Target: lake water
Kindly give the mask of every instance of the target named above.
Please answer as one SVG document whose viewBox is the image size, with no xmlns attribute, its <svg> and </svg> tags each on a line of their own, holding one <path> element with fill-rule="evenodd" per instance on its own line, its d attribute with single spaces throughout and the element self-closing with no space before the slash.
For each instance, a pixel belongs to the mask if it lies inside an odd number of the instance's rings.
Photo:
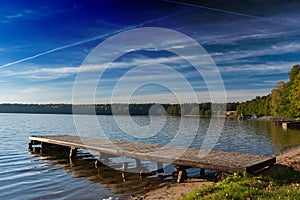
<svg viewBox="0 0 300 200">
<path fill-rule="evenodd" d="M 97 169 L 93 166 L 93 158 L 88 151 L 80 151 L 77 159 L 71 161 L 65 158 L 35 154 L 28 151 L 29 135 L 77 135 L 75 124 L 71 115 L 46 115 L 24 114 L 0 114 L 0 133 L 1 137 L 0 154 L 0 199 L 115 199 L 122 198 L 127 196 L 173 180 L 171 174 L 174 166 L 165 165 L 165 173 L 158 176 L 154 174 L 147 177 L 141 177 L 137 174 L 125 174 L 104 166 Z M 226 120 L 223 131 L 214 148 L 215 150 L 232 151 L 265 155 L 269 155 L 283 151 L 289 148 L 300 144 L 300 130 L 291 130 L 283 131 L 280 127 L 264 121 L 244 121 Z M 148 136 L 142 133 L 143 138 L 126 134 L 114 121 L 112 116 L 97 116 L 100 125 L 107 138 L 151 143 L 170 144 L 179 128 L 180 117 L 156 117 L 157 122 L 165 122 L 156 134 Z M 192 141 L 191 147 L 200 148 L 209 126 L 210 119 L 199 119 L 190 117 L 185 119 L 185 131 L 193 130 L 197 127 L 197 136 L 190 138 L 187 134 L 186 139 Z M 90 124 L 93 116 L 84 116 L 81 128 L 87 136 L 98 137 Z M 149 116 L 136 116 L 132 118 L 135 123 L 142 126 L 146 126 L 150 124 Z M 155 168 L 155 163 L 143 162 L 143 165 L 151 171 Z M 188 175 L 193 176 L 197 174 L 197 170 L 190 170 Z M 118 116 L 120 121 L 127 120 L 125 116 Z M 115 168 L 120 167 L 116 159 Z M 131 161 L 129 167 L 135 163 Z"/>
</svg>

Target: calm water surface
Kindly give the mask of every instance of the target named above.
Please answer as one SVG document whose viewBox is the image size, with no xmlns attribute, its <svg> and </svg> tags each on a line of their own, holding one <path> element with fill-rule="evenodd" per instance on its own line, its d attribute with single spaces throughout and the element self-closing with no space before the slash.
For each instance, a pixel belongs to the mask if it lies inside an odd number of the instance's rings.
<svg viewBox="0 0 300 200">
<path fill-rule="evenodd" d="M 170 165 L 166 166 L 165 173 L 160 176 L 154 175 L 141 178 L 136 174 L 123 174 L 108 167 L 101 167 L 97 169 L 93 166 L 93 157 L 89 154 L 90 152 L 80 151 L 78 158 L 71 161 L 68 159 L 35 154 L 28 151 L 28 137 L 31 135 L 77 135 L 72 115 L 45 115 L 23 114 L 0 114 L 0 133 L 1 137 L 0 154 L 0 199 L 116 199 L 121 198 L 173 180 L 171 175 L 174 167 Z M 216 150 L 233 151 L 256 154 L 269 155 L 283 151 L 289 148 L 300 144 L 300 130 L 295 130 L 282 131 L 281 127 L 273 126 L 270 122 L 258 121 L 246 121 L 240 122 L 233 120 L 227 120 L 222 133 L 214 149 Z M 180 118 L 174 117 L 168 117 L 166 122 L 161 131 L 152 136 L 142 138 L 138 138 L 128 135 L 117 126 L 113 121 L 112 116 L 98 116 L 98 121 L 106 136 L 110 139 L 118 139 L 132 141 L 138 141 L 150 143 L 169 144 L 176 135 L 179 127 Z M 198 132 L 195 138 L 187 138 L 187 140 L 192 139 L 191 147 L 200 148 L 209 125 L 209 119 L 201 119 L 199 124 L 195 118 L 187 118 L 185 125 L 187 130 L 191 129 L 196 126 L 199 126 Z M 85 135 L 92 137 L 100 137 L 92 131 L 89 125 L 91 116 L 85 116 Z M 151 120 L 146 116 L 138 116 L 132 118 L 136 123 L 142 126 L 149 124 Z M 155 168 L 155 163 L 143 162 L 143 165 L 151 171 Z M 198 173 L 192 170 L 188 173 L 192 176 Z M 128 166 L 133 166 L 135 162 L 131 161 Z M 126 116 L 119 116 L 120 118 L 125 120 Z M 118 168 L 119 163 L 115 162 L 116 168 Z"/>
</svg>

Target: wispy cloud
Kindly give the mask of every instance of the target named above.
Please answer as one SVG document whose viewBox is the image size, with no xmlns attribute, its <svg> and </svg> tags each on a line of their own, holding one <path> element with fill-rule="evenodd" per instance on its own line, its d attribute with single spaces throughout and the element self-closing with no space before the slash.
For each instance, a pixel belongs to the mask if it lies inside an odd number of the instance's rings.
<svg viewBox="0 0 300 200">
<path fill-rule="evenodd" d="M 131 97 L 131 102 L 140 103 L 150 103 L 148 102 L 157 103 L 191 103 L 194 98 L 195 93 L 181 92 L 183 93 L 176 93 L 176 95 L 170 93 L 166 94 L 162 94 L 140 95 L 136 95 Z M 226 102 L 230 102 L 245 101 L 256 97 L 257 96 L 262 96 L 266 95 L 270 93 L 270 89 L 258 89 L 254 90 L 230 90 L 226 91 Z M 223 91 L 217 92 L 215 90 L 213 94 L 209 94 L 209 92 L 205 91 L 197 91 L 196 95 L 198 102 L 211 102 L 212 100 L 210 97 L 210 95 L 214 95 L 214 103 L 220 103 L 224 102 L 224 95 Z M 123 96 L 115 96 L 112 102 L 127 103 L 126 99 L 128 99 L 128 95 Z M 96 97 L 96 102 L 105 103 L 109 103 L 112 101 L 111 97 Z M 81 103 L 90 103 L 88 99 L 83 98 Z M 180 98 L 181 102 L 178 101 L 178 98 Z"/>
<path fill-rule="evenodd" d="M 16 20 L 30 20 L 41 19 L 41 18 L 53 15 L 64 14 L 68 12 L 76 11 L 77 8 L 76 7 L 61 9 L 56 8 L 45 4 L 40 6 L 36 9 L 31 9 L 17 10 L 6 15 L 2 17 L 2 20 L 0 17 L 0 23 L 6 23 L 4 24 L 10 23 Z"/>
<path fill-rule="evenodd" d="M 248 75 L 259 74 L 268 74 L 270 75 L 272 73 L 288 73 L 293 65 L 295 65 L 295 62 L 265 62 L 267 63 L 259 64 L 237 64 L 233 65 L 225 66 L 219 68 L 221 72 L 225 74 L 229 74 L 239 72 L 247 72 Z"/>
<path fill-rule="evenodd" d="M 3 103 L 31 103 L 35 102 L 44 103 L 71 103 L 72 96 L 72 92 L 71 87 L 55 87 L 44 85 L 33 86 L 33 87 L 23 85 L 25 86 L 21 86 L 6 88 L 1 88 L 0 91 L 0 102 Z"/>
<path fill-rule="evenodd" d="M 300 52 L 300 43 L 293 42 L 295 43 L 279 43 L 274 45 L 268 46 L 259 47 L 258 49 L 238 50 L 232 50 L 228 52 L 224 52 L 217 54 L 213 54 L 213 57 L 216 62 L 224 64 L 237 63 L 242 61 L 242 59 L 253 58 L 257 58 L 260 56 L 276 56 L 288 53 Z"/>
<path fill-rule="evenodd" d="M 163 1 L 168 2 L 178 4 L 189 6 L 202 9 L 213 11 L 220 12 L 233 15 L 245 17 L 256 19 L 267 21 L 275 21 L 264 17 L 257 16 L 244 13 L 233 11 L 226 10 L 222 9 L 214 8 L 201 5 L 194 4 L 185 2 L 181 2 L 172 0 L 165 0 Z"/>
<path fill-rule="evenodd" d="M 4 18 L 8 19 L 12 19 L 21 18 L 27 15 L 32 13 L 32 11 L 30 10 L 25 10 L 23 11 L 22 11 L 18 13 L 11 15 L 4 16 Z"/>
<path fill-rule="evenodd" d="M 9 15 L 3 16 L 1 20 L 0 18 L 0 23 L 4 23 L 5 24 L 10 23 L 16 20 L 23 19 L 35 19 L 39 17 L 40 15 L 40 13 L 36 12 L 38 11 L 28 9 L 24 9 L 26 10 L 17 11 Z"/>
<path fill-rule="evenodd" d="M 237 44 L 243 41 L 259 40 L 268 39 L 279 39 L 282 37 L 286 37 L 291 36 L 294 34 L 298 34 L 294 31 L 287 31 L 277 32 L 271 31 L 273 32 L 267 31 L 261 31 L 253 30 L 255 31 L 253 33 L 249 32 L 243 33 L 236 32 L 238 33 L 228 33 L 228 35 L 225 31 L 222 35 L 216 35 L 202 36 L 197 38 L 197 39 L 201 44 L 206 45 L 220 45 L 233 44 Z"/>
<path fill-rule="evenodd" d="M 162 65 L 168 66 L 175 69 L 179 69 L 183 71 L 186 68 L 191 68 L 192 66 L 187 63 L 179 56 L 175 56 L 161 57 L 151 58 L 143 56 L 138 56 L 140 57 L 122 61 L 111 63 L 89 64 L 85 64 L 79 67 L 64 67 L 66 66 L 58 67 L 54 67 L 32 66 L 30 70 L 27 66 L 23 71 L 18 71 L 4 70 L 1 72 L 1 76 L 6 77 L 17 77 L 17 78 L 49 80 L 60 78 L 68 77 L 76 74 L 77 73 L 92 73 L 103 72 L 108 69 L 123 69 L 128 70 L 131 68 L 139 66 L 148 66 L 147 70 L 153 74 L 151 71 L 151 65 L 161 64 Z M 135 70 L 135 74 L 145 78 L 148 73 L 145 71 L 138 71 L 141 73 L 137 74 L 139 72 Z M 196 56 L 187 56 L 188 59 L 194 59 Z M 203 60 L 203 62 L 199 65 L 206 65 L 207 61 Z M 163 73 L 163 69 L 156 72 L 162 74 Z M 149 77 L 154 78 L 153 75 Z"/>
<path fill-rule="evenodd" d="M 40 67 L 35 69 L 30 70 L 18 71 L 4 71 L 2 72 L 2 76 L 8 77 L 17 76 L 15 77 L 26 78 L 47 79 L 56 79 L 60 77 L 66 77 L 76 73 L 78 69 L 78 67 L 69 67 L 49 68 L 44 68 Z"/>
<path fill-rule="evenodd" d="M 20 93 L 23 94 L 35 94 L 42 91 L 42 89 L 37 87 L 29 87 L 31 88 L 26 88 L 21 90 Z"/>
</svg>

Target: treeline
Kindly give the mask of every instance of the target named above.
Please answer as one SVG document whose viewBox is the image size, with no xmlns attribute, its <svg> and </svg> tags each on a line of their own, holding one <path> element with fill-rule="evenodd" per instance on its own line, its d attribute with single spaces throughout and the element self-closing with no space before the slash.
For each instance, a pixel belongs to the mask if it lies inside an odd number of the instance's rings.
<svg viewBox="0 0 300 200">
<path fill-rule="evenodd" d="M 277 83 L 277 85 L 268 96 L 258 97 L 240 104 L 237 108 L 237 114 L 252 115 L 254 114 L 259 115 L 268 115 L 281 117 L 286 118 L 300 118 L 300 65 L 295 65 L 292 69 L 289 74 L 290 81 L 285 83 L 281 81 Z"/>
<path fill-rule="evenodd" d="M 85 105 L 58 104 L 0 104 L 0 113 L 25 113 L 48 114 L 73 114 L 73 112 L 77 114 L 86 114 L 109 115 L 116 114 L 120 115 L 124 115 L 128 114 L 133 115 L 170 115 L 174 116 L 187 115 L 202 115 L 209 116 L 212 114 L 212 110 L 218 112 L 217 114 L 222 115 L 220 114 L 226 115 L 221 111 L 225 110 L 224 105 L 222 104 L 203 103 L 199 104 L 192 103 L 180 105 L 181 104 L 153 104 L 149 103 L 149 104 L 109 104 Z M 227 110 L 236 110 L 239 103 L 229 103 L 225 106 Z"/>
<path fill-rule="evenodd" d="M 268 96 L 261 96 L 263 97 L 258 96 L 254 99 L 241 103 L 237 108 L 237 115 L 242 115 L 240 114 L 247 115 L 258 115 L 258 116 L 262 115 L 264 116 L 271 115 L 270 109 L 270 105 L 271 95 L 266 95 Z"/>
</svg>

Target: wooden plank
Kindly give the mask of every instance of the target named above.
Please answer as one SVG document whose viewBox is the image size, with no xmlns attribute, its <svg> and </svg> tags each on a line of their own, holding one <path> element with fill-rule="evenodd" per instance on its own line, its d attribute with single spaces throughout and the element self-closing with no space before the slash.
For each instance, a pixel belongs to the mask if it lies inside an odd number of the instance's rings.
<svg viewBox="0 0 300 200">
<path fill-rule="evenodd" d="M 253 172 L 257 170 L 273 164 L 276 162 L 276 158 L 272 157 L 249 154 L 245 154 L 234 152 L 211 151 L 180 147 L 176 146 L 166 146 L 155 144 L 148 144 L 137 142 L 133 142 L 113 140 L 98 139 L 63 135 L 65 136 L 32 136 L 29 138 L 31 141 L 43 143 L 47 143 L 70 147 L 75 150 L 79 148 L 97 151 L 103 154 L 133 158 L 141 160 L 147 160 L 160 163 L 171 163 L 178 166 L 195 167 L 203 169 L 208 169 L 226 172 Z M 204 157 L 199 155 L 206 155 Z"/>
<path fill-rule="evenodd" d="M 267 166 L 272 166 L 275 162 L 276 164 L 276 157 L 269 159 L 264 160 L 266 161 L 261 161 L 246 168 L 246 172 L 248 173 L 252 173 L 256 172 L 256 171 L 261 169 Z"/>
</svg>

